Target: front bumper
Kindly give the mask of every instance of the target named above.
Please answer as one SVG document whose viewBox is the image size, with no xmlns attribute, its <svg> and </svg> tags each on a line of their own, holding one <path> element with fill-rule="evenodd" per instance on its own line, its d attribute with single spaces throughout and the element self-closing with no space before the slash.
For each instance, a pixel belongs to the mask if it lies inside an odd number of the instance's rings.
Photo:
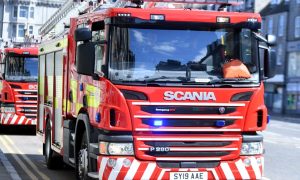
<svg viewBox="0 0 300 180">
<path fill-rule="evenodd" d="M 5 125 L 36 125 L 36 118 L 28 118 L 23 115 L 18 115 L 14 113 L 1 113 L 1 115 L 0 124 Z"/>
<path fill-rule="evenodd" d="M 111 179 L 161 179 L 166 180 L 170 179 L 170 172 L 191 172 L 206 171 L 208 174 L 208 179 L 261 179 L 262 177 L 264 160 L 263 156 L 259 155 L 260 156 L 242 156 L 238 159 L 231 161 L 223 161 L 219 163 L 219 165 L 213 168 L 162 168 L 158 166 L 155 162 L 139 161 L 133 157 L 122 157 L 98 156 L 98 174 L 98 179 L 104 179 L 102 180 Z M 246 166 L 244 162 L 247 158 L 250 163 Z"/>
</svg>

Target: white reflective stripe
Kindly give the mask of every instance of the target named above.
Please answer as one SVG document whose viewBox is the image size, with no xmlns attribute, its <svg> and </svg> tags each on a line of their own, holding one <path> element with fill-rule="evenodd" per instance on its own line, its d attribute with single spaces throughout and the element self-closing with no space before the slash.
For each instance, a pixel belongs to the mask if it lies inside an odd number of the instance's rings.
<svg viewBox="0 0 300 180">
<path fill-rule="evenodd" d="M 234 180 L 235 179 L 233 174 L 228 164 L 229 163 L 221 163 L 221 167 L 225 175 L 227 180 Z"/>
<path fill-rule="evenodd" d="M 36 125 L 37 120 L 33 120 L 32 118 L 31 123 L 31 125 Z"/>
<path fill-rule="evenodd" d="M 262 173 L 262 177 L 264 174 L 264 157 L 260 157 L 261 159 Z"/>
<path fill-rule="evenodd" d="M 219 177 L 215 169 L 211 168 L 208 168 L 207 170 L 212 172 L 213 176 L 214 176 L 215 180 L 219 180 Z"/>
<path fill-rule="evenodd" d="M 112 170 L 108 178 L 108 180 L 113 180 L 117 179 L 117 177 L 123 165 L 123 162 L 125 158 L 118 158 L 116 162 L 116 164 L 114 168 L 112 168 Z"/>
<path fill-rule="evenodd" d="M 14 116 L 10 124 L 14 124 L 18 117 L 19 116 L 15 115 Z"/>
<path fill-rule="evenodd" d="M 134 159 L 134 160 L 131 165 L 124 179 L 127 180 L 132 180 L 134 177 L 140 165 L 140 162 Z"/>
<path fill-rule="evenodd" d="M 238 132 L 242 130 L 240 129 L 221 129 L 217 128 L 213 129 L 203 128 L 154 128 L 156 129 L 152 128 L 137 128 L 134 130 L 139 131 L 156 131 L 154 132 L 163 131 L 172 132 L 177 131 L 184 132 L 188 131 L 195 132 Z"/>
<path fill-rule="evenodd" d="M 99 170 L 99 180 L 102 180 L 103 178 L 103 174 L 106 167 L 106 166 L 108 159 L 109 158 L 103 157 L 101 161 L 100 167 Z"/>
<path fill-rule="evenodd" d="M 159 175 L 157 180 L 161 180 L 163 177 L 166 171 L 170 171 L 170 169 L 163 169 Z"/>
<path fill-rule="evenodd" d="M 244 164 L 241 159 L 236 162 L 235 163 L 237 167 L 237 169 L 238 169 L 240 174 L 243 180 L 244 179 L 250 179 L 250 177 L 246 168 Z"/>
<path fill-rule="evenodd" d="M 22 116 L 18 122 L 18 124 L 22 124 L 25 118 L 25 116 Z"/>
<path fill-rule="evenodd" d="M 258 165 L 257 162 L 256 158 L 252 156 L 251 158 L 250 156 L 251 164 L 251 165 L 254 171 L 256 178 L 257 179 L 261 179 L 261 173 Z"/>
<path fill-rule="evenodd" d="M 197 172 L 195 171 L 200 171 L 196 168 L 190 168 L 190 171 Z"/>
<path fill-rule="evenodd" d="M 151 178 L 149 177 L 151 177 L 154 170 L 155 170 L 156 164 L 154 163 L 149 163 L 147 167 L 144 172 L 143 176 L 140 178 L 143 180 L 147 180 Z"/>
<path fill-rule="evenodd" d="M 157 157 L 156 160 L 165 161 L 213 161 L 217 160 L 215 161 L 221 160 L 221 158 L 198 158 L 180 157 L 176 158 L 178 157 L 174 158 L 176 157 L 172 158 L 174 157 Z"/>
<path fill-rule="evenodd" d="M 177 106 L 175 105 L 182 106 L 227 106 L 242 107 L 246 105 L 243 103 L 185 103 L 169 102 L 132 102 L 132 105 L 170 105 Z"/>
<path fill-rule="evenodd" d="M 181 137 L 175 138 L 158 138 L 152 137 L 154 138 L 149 138 L 139 137 L 141 138 L 137 138 L 137 140 L 146 141 L 239 141 L 239 138 L 220 138 L 222 137 L 218 138 L 179 138 Z"/>
<path fill-rule="evenodd" d="M 223 116 L 219 115 L 217 116 L 209 115 L 211 116 L 203 115 L 134 115 L 134 118 L 145 118 L 149 119 L 150 118 L 159 119 L 161 118 L 166 119 L 170 118 L 171 119 L 243 119 L 243 116 Z"/>
<path fill-rule="evenodd" d="M 27 125 L 29 121 L 29 119 L 27 119 L 25 123 Z"/>
<path fill-rule="evenodd" d="M 181 168 L 177 171 L 184 172 L 189 170 L 186 168 Z"/>
<path fill-rule="evenodd" d="M 7 114 L 5 119 L 4 124 L 7 124 L 9 119 L 12 114 Z"/>
</svg>

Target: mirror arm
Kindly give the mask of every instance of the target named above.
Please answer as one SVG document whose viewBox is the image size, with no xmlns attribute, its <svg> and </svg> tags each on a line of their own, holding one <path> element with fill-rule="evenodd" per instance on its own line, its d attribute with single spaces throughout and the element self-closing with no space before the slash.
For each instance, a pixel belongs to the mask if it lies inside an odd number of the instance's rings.
<svg viewBox="0 0 300 180">
<path fill-rule="evenodd" d="M 259 34 L 254 32 L 252 32 L 257 40 L 258 40 L 267 44 L 268 44 L 268 40 L 266 38 Z"/>
</svg>

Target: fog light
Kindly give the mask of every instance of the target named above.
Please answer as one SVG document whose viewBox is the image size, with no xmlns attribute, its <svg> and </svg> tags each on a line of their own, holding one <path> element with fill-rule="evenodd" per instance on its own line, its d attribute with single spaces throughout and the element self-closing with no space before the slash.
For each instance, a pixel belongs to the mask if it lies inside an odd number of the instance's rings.
<svg viewBox="0 0 300 180">
<path fill-rule="evenodd" d="M 244 163 L 246 167 L 250 166 L 251 164 L 251 160 L 249 158 L 245 158 L 247 159 L 244 159 Z"/>
<path fill-rule="evenodd" d="M 123 163 L 124 167 L 128 167 L 127 168 L 131 166 L 131 161 L 130 160 L 126 158 L 127 159 L 124 159 Z"/>
<path fill-rule="evenodd" d="M 113 168 L 114 167 L 116 166 L 116 160 L 114 159 L 109 159 L 108 162 L 108 166 Z"/>
</svg>

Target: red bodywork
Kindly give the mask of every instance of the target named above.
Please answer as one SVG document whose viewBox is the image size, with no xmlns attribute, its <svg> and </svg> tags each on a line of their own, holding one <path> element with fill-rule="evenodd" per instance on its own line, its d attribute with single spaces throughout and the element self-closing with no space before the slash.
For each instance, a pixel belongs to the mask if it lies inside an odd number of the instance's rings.
<svg viewBox="0 0 300 180">
<path fill-rule="evenodd" d="M 263 167 L 263 155 L 247 156 L 240 156 L 242 140 L 242 135 L 264 130 L 267 122 L 267 110 L 264 104 L 264 88 L 263 83 L 256 87 L 234 88 L 159 87 L 114 85 L 107 79 L 102 77 L 98 81 L 89 76 L 80 75 L 76 72 L 75 55 L 76 43 L 74 39 L 74 32 L 77 27 L 84 23 L 90 26 L 94 22 L 103 20 L 110 17 L 114 17 L 121 13 L 130 13 L 131 16 L 146 20 L 149 20 L 151 14 L 164 14 L 165 21 L 184 22 L 216 23 L 217 17 L 230 17 L 230 23 L 236 24 L 245 22 L 253 18 L 261 22 L 260 14 L 229 12 L 217 12 L 197 10 L 167 9 L 110 8 L 99 12 L 82 15 L 78 18 L 72 18 L 68 39 L 67 55 L 65 55 L 63 80 L 65 89 L 63 91 L 62 111 L 63 120 L 73 119 L 75 122 L 80 114 L 88 114 L 89 122 L 93 128 L 118 133 L 131 132 L 133 139 L 135 156 L 97 156 L 97 172 L 99 179 L 170 179 L 170 172 L 197 172 L 208 171 L 208 179 L 262 179 Z M 195 126 L 187 127 L 155 127 L 145 124 L 142 120 L 151 119 L 204 119 L 208 120 L 219 119 L 236 119 L 231 125 L 224 127 L 199 127 Z M 184 143 L 184 147 L 180 146 L 176 148 L 184 148 L 186 153 L 193 150 L 206 152 L 217 151 L 226 152 L 218 156 L 209 155 L 200 157 L 191 155 L 184 155 L 180 157 L 168 157 L 151 155 L 147 150 L 151 147 L 148 142 L 161 142 Z M 170 105 L 173 112 L 180 106 L 199 108 L 226 108 L 230 107 L 235 110 L 229 113 L 186 114 L 146 112 L 145 107 Z M 202 102 L 189 100 L 183 101 L 166 101 L 163 94 L 170 90 L 174 92 L 178 91 L 185 92 L 213 92 L 216 97 L 216 101 L 211 100 Z M 219 162 L 216 166 L 207 168 L 161 168 L 159 163 L 159 162 L 184 162 L 188 161 L 205 162 L 215 161 Z M 148 100 L 135 100 L 127 99 L 122 92 L 124 90 L 141 93 L 146 96 Z M 54 109 L 50 107 L 44 107 L 43 125 L 44 133 L 46 124 L 45 119 L 49 116 L 52 123 L 56 121 L 53 114 Z M 235 94 L 252 92 L 251 100 L 241 101 L 230 101 Z M 216 142 L 227 142 L 217 147 L 209 146 L 204 147 L 186 146 L 191 143 Z M 83 106 L 85 96 L 94 103 L 98 103 L 97 107 L 89 104 Z M 110 114 L 113 108 L 115 115 L 115 125 L 110 124 Z M 67 99 L 70 91 L 75 94 L 72 102 Z M 54 149 L 64 156 L 64 150 L 62 146 Z M 116 165 L 112 168 L 110 161 L 114 161 Z M 251 165 L 245 165 L 244 161 L 249 161 Z M 91 86 L 95 89 L 91 92 Z M 43 97 L 39 97 L 40 101 Z"/>
<path fill-rule="evenodd" d="M 7 80 L 3 77 L 1 80 L 1 89 L 0 87 L 1 95 L 0 101 L 1 103 L 1 116 L 0 125 L 36 125 L 37 103 L 37 82 L 22 82 Z M 5 48 L 4 51 L 3 63 L 7 63 L 5 62 L 8 61 L 8 57 L 12 57 L 12 56 L 16 57 L 20 56 L 24 57 L 28 56 L 33 57 L 37 57 L 38 53 L 38 49 L 35 47 L 29 47 L 27 48 Z M 5 112 L 4 107 L 10 107 L 14 109 L 14 111 Z"/>
</svg>

